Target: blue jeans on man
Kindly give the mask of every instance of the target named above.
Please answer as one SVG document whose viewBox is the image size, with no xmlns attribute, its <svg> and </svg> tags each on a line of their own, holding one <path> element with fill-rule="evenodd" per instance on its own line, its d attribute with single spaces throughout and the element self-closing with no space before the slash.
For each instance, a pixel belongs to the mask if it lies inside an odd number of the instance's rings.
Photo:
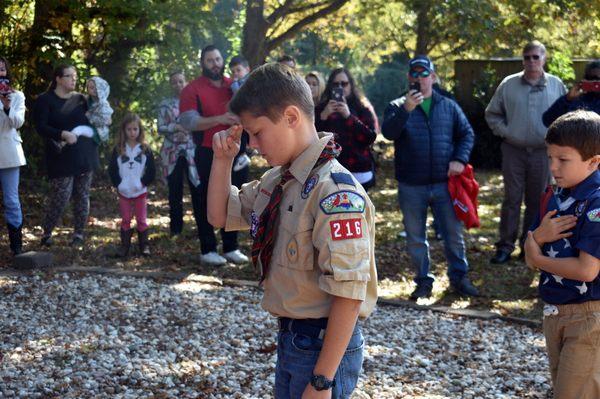
<svg viewBox="0 0 600 399">
<path fill-rule="evenodd" d="M 456 217 L 446 182 L 426 185 L 410 185 L 398 182 L 398 200 L 403 216 L 404 227 L 407 234 L 407 249 L 416 272 L 415 281 L 418 287 L 423 286 L 429 287 L 429 295 L 434 278 L 430 271 L 429 245 L 426 234 L 426 227 L 427 211 L 430 206 L 439 227 L 439 231 L 443 237 L 445 254 L 448 264 L 448 276 L 452 286 L 461 293 L 469 295 L 478 295 L 466 277 L 468 266 L 463 235 L 463 223 Z"/>
</svg>

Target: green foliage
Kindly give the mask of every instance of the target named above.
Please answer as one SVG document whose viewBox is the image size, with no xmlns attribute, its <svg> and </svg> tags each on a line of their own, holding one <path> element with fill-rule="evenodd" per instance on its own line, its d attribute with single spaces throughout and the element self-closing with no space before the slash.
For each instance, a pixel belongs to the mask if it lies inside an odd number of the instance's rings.
<svg viewBox="0 0 600 399">
<path fill-rule="evenodd" d="M 365 85 L 365 93 L 375 108 L 377 115 L 381 117 L 389 102 L 397 98 L 408 90 L 407 67 L 407 57 L 396 56 L 392 61 L 380 65 L 374 74 L 368 76 L 364 79 Z"/>
<path fill-rule="evenodd" d="M 568 51 L 557 51 L 553 52 L 549 61 L 547 64 L 547 68 L 550 73 L 559 77 L 563 82 L 568 83 L 572 83 L 575 79 L 575 73 L 573 67 L 572 57 Z"/>
</svg>

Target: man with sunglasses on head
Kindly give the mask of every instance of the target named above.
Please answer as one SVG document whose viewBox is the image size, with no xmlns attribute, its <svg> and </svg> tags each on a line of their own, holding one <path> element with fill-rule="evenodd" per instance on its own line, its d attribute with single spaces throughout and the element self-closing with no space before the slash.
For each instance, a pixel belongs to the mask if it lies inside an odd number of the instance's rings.
<svg viewBox="0 0 600 399">
<path fill-rule="evenodd" d="M 427 209 L 431 207 L 443 237 L 451 287 L 460 295 L 477 296 L 478 291 L 467 278 L 468 265 L 463 237 L 463 225 L 456 216 L 448 189 L 448 176 L 461 174 L 468 161 L 474 142 L 474 134 L 471 126 L 457 103 L 433 90 L 436 77 L 433 64 L 427 56 L 420 55 L 410 60 L 408 79 L 412 87 L 406 95 L 391 102 L 385 110 L 382 132 L 386 138 L 394 141 L 396 178 L 398 182 L 398 198 L 407 237 L 407 248 L 417 274 L 415 280 L 417 287 L 411 295 L 412 300 L 431 296 L 434 277 L 429 272 L 430 261 L 426 233 Z"/>
<path fill-rule="evenodd" d="M 542 115 L 558 98 L 566 93 L 566 88 L 559 78 L 545 72 L 543 68 L 546 60 L 546 48 L 540 41 L 532 41 L 523 48 L 523 71 L 506 77 L 500 84 L 485 111 L 485 118 L 493 133 L 504 139 L 501 145 L 502 157 L 502 172 L 504 184 L 504 197 L 502 205 L 499 231 L 500 237 L 496 244 L 496 252 L 490 263 L 503 264 L 509 261 L 518 235 L 521 203 L 524 197 L 526 209 L 524 214 L 521 235 L 519 241 L 521 249 L 519 257 L 524 258 L 524 243 L 528 230 L 539 211 L 539 199 L 549 181 L 550 176 L 545 142 L 546 128 L 542 120 Z"/>
</svg>

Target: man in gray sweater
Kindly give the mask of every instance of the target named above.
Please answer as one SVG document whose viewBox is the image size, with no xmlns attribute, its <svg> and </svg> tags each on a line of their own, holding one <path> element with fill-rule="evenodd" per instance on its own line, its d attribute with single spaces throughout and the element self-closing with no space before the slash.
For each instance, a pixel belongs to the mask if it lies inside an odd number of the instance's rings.
<svg viewBox="0 0 600 399">
<path fill-rule="evenodd" d="M 546 58 L 546 50 L 544 45 L 537 40 L 527 44 L 523 50 L 523 59 L 524 71 L 508 76 L 500 83 L 485 112 L 486 121 L 494 133 L 504 139 L 501 145 L 502 155 L 502 172 L 504 183 L 504 197 L 502 205 L 500 225 L 500 238 L 496 245 L 496 252 L 490 262 L 500 264 L 508 262 L 514 249 L 519 227 L 521 203 L 524 197 L 526 207 L 520 241 L 521 250 L 520 257 L 524 256 L 523 245 L 527 232 L 539 210 L 539 199 L 549 180 L 549 170 L 545 144 L 546 128 L 542 120 L 542 115 L 558 98 L 566 93 L 566 89 L 562 81 L 557 77 L 543 71 Z"/>
</svg>

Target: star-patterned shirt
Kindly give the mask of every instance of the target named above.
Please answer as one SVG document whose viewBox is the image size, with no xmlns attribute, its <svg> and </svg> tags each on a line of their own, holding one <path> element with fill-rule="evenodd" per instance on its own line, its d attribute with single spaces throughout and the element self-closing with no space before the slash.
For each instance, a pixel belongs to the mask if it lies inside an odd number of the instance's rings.
<svg viewBox="0 0 600 399">
<path fill-rule="evenodd" d="M 550 186 L 543 197 L 540 214 L 531 229 L 532 231 L 539 226 L 540 216 L 552 210 L 557 209 L 560 216 L 569 215 L 577 216 L 577 225 L 572 229 L 573 235 L 554 242 L 545 244 L 542 249 L 544 255 L 555 258 L 579 257 L 579 251 L 583 251 L 595 257 L 600 259 L 600 172 L 596 171 L 575 187 L 570 190 L 553 190 Z M 595 300 L 600 300 L 600 275 L 591 282 L 576 281 L 543 271 L 541 271 L 539 287 L 539 293 L 544 302 L 551 304 L 557 304 L 580 303 Z"/>
</svg>

